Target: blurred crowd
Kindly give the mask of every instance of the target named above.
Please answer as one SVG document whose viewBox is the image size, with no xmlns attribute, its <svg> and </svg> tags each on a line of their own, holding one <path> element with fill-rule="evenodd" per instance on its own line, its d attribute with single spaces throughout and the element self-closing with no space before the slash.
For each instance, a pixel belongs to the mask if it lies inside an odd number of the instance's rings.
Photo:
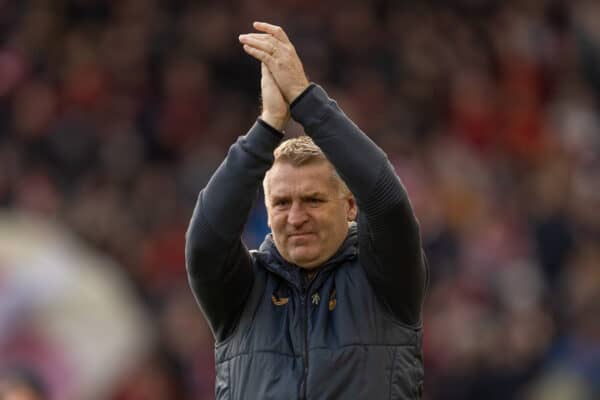
<svg viewBox="0 0 600 400">
<path fill-rule="evenodd" d="M 184 264 L 184 234 L 198 193 L 237 136 L 245 133 L 259 114 L 259 65 L 242 52 L 236 36 L 251 30 L 252 20 L 264 20 L 283 26 L 294 43 L 311 80 L 321 84 L 355 122 L 385 150 L 407 188 L 418 217 L 432 274 L 424 315 L 424 347 L 427 400 L 480 399 L 584 400 L 600 398 L 600 27 L 600 2 L 589 0 L 320 1 L 316 0 L 245 1 L 139 0 L 0 0 L 0 208 L 57 221 L 117 262 L 126 275 L 133 295 L 142 302 L 153 323 L 145 332 L 155 338 L 153 346 L 111 385 L 110 400 L 211 399 L 214 385 L 212 338 L 187 285 Z M 249 248 L 257 245 L 268 231 L 260 197 L 244 235 Z M 25 376 L 43 388 L 43 376 L 33 363 L 14 371 L 0 353 L 0 382 Z M 291 122 L 289 134 L 299 134 L 299 127 Z M 46 386 L 46 393 L 60 393 L 60 389 Z"/>
</svg>

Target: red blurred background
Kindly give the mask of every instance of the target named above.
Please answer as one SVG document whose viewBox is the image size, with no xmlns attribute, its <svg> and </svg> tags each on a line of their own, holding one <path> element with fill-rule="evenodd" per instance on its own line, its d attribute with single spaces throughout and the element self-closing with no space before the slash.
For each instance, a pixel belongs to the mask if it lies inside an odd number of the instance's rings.
<svg viewBox="0 0 600 400">
<path fill-rule="evenodd" d="M 187 286 L 184 264 L 184 234 L 198 193 L 237 136 L 245 133 L 259 113 L 259 66 L 240 49 L 236 36 L 250 30 L 252 20 L 264 20 L 283 26 L 298 50 L 310 79 L 323 85 L 355 122 L 386 151 L 406 185 L 419 219 L 432 276 L 425 312 L 426 399 L 598 399 L 600 393 L 600 2 L 589 0 L 316 1 L 66 0 L 0 0 L 0 387 L 33 386 L 53 399 L 211 399 L 214 381 L 212 338 Z M 244 234 L 249 248 L 257 245 L 268 231 L 260 198 Z"/>
</svg>

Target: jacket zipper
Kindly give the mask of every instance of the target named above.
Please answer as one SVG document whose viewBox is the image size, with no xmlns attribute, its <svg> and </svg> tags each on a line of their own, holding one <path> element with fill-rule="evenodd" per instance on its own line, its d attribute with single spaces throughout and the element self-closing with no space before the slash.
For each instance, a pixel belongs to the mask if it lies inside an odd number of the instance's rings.
<svg viewBox="0 0 600 400">
<path fill-rule="evenodd" d="M 303 379 L 301 387 L 301 393 L 300 395 L 302 400 L 306 399 L 307 388 L 308 366 L 308 315 L 308 295 L 309 291 L 307 289 L 301 296 L 301 305 L 303 308 L 303 321 L 304 335 L 303 368 Z"/>
<path fill-rule="evenodd" d="M 302 323 L 304 330 L 304 347 L 302 353 L 303 370 L 302 379 L 302 384 L 300 387 L 300 400 L 306 400 L 306 390 L 308 375 L 308 306 L 307 308 L 308 300 L 308 296 L 304 293 L 300 295 L 300 305 L 303 309 Z"/>
<path fill-rule="evenodd" d="M 301 384 L 299 396 L 301 400 L 306 400 L 307 396 L 307 379 L 309 363 L 308 360 L 308 319 L 310 302 L 309 301 L 309 295 L 314 283 L 317 282 L 319 277 L 323 271 L 332 261 L 330 261 L 321 267 L 314 277 L 306 286 L 302 285 L 299 287 L 296 285 L 291 285 L 299 292 L 300 306 L 304 309 L 301 311 L 305 314 L 302 316 L 303 322 L 304 338 L 303 361 L 303 378 Z M 346 258 L 346 256 L 342 259 L 335 260 L 335 262 L 340 262 Z M 351 256 L 356 256 L 357 253 L 355 249 Z M 272 272 L 277 274 L 276 270 L 268 269 Z"/>
<path fill-rule="evenodd" d="M 304 309 L 303 321 L 304 325 L 304 355 L 303 360 L 304 360 L 303 383 L 301 389 L 301 399 L 306 400 L 307 396 L 307 384 L 309 363 L 308 358 L 308 321 L 309 315 L 310 297 L 311 289 L 321 273 L 322 270 L 319 270 L 310 282 L 309 281 L 300 297 L 301 301 L 301 305 Z"/>
</svg>

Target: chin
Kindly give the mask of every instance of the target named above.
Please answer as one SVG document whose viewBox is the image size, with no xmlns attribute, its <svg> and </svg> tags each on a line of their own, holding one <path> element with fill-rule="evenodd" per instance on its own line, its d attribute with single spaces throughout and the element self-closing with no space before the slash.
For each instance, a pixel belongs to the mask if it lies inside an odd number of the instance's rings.
<svg viewBox="0 0 600 400">
<path fill-rule="evenodd" d="M 319 265 L 317 264 L 316 263 L 319 257 L 312 257 L 307 254 L 301 254 L 303 255 L 298 254 L 300 255 L 294 255 L 293 259 L 292 257 L 292 262 L 298 266 L 302 268 L 309 269 L 314 268 Z"/>
<path fill-rule="evenodd" d="M 312 270 L 317 268 L 321 265 L 319 264 L 317 264 L 313 265 L 309 263 L 305 264 L 295 264 L 300 268 L 306 270 Z"/>
</svg>

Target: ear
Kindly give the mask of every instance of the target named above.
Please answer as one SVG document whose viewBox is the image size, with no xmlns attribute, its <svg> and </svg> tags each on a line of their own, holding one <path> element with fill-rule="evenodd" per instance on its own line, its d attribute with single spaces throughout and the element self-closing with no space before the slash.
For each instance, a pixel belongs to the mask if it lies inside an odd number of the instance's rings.
<svg viewBox="0 0 600 400">
<path fill-rule="evenodd" d="M 357 206 L 356 201 L 353 195 L 349 195 L 347 199 L 346 199 L 348 207 L 347 212 L 347 220 L 349 221 L 353 221 L 356 219 L 358 210 Z"/>
<path fill-rule="evenodd" d="M 267 203 L 267 201 L 265 201 L 265 207 L 267 215 L 267 225 L 271 230 L 271 219 L 269 207 Z"/>
</svg>

